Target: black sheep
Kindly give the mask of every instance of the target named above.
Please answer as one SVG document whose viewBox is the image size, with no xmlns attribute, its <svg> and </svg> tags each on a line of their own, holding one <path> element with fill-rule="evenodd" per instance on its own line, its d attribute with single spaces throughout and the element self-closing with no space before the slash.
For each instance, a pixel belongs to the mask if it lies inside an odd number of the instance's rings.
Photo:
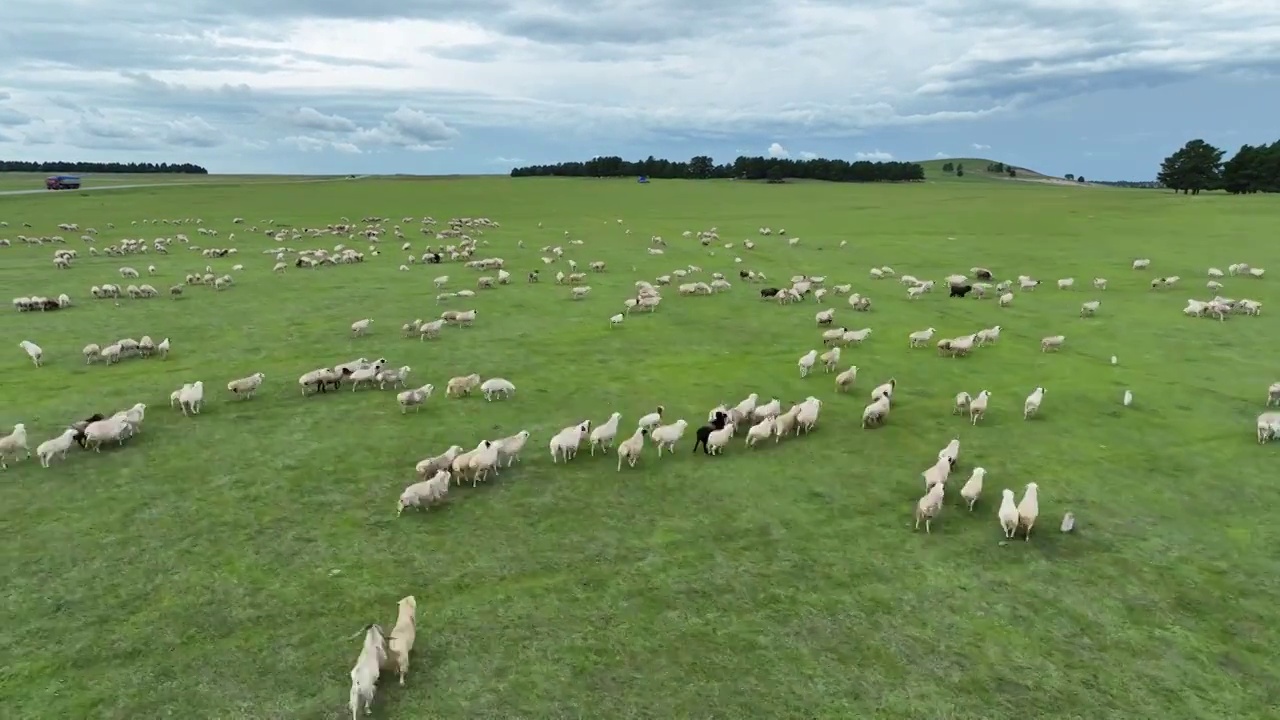
<svg viewBox="0 0 1280 720">
<path fill-rule="evenodd" d="M 429 264 L 438 264 L 442 262 L 442 258 L 440 253 L 432 253 L 427 257 L 426 262 Z"/>
<path fill-rule="evenodd" d="M 770 287 L 763 288 L 759 291 L 761 299 L 770 298 L 777 296 L 780 291 L 778 288 Z"/>
<path fill-rule="evenodd" d="M 85 447 L 86 437 L 84 430 L 90 424 L 105 419 L 105 416 L 99 413 L 96 413 L 87 418 L 72 424 L 70 427 L 76 431 L 73 439 L 83 448 Z"/>
<path fill-rule="evenodd" d="M 696 440 L 693 449 L 695 453 L 700 443 L 701 444 L 705 454 L 710 454 L 707 445 L 707 441 L 711 432 L 725 428 L 728 417 L 724 412 L 717 412 L 714 419 L 710 423 L 699 428 L 696 432 Z"/>
<path fill-rule="evenodd" d="M 984 281 L 991 281 L 993 277 L 992 273 L 988 270 L 984 269 L 980 269 L 975 272 L 976 279 Z"/>
<path fill-rule="evenodd" d="M 740 270 L 739 273 L 740 278 L 744 280 L 748 280 L 751 274 L 746 270 Z"/>
<path fill-rule="evenodd" d="M 972 291 L 973 286 L 969 284 L 962 285 L 950 285 L 950 297 L 958 297 L 962 298 Z"/>
</svg>

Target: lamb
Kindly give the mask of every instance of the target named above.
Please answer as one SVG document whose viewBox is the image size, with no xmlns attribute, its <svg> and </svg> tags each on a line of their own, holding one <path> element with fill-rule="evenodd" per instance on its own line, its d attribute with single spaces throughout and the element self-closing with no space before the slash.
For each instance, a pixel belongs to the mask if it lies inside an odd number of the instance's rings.
<svg viewBox="0 0 1280 720">
<path fill-rule="evenodd" d="M 963 499 L 967 501 L 970 512 L 972 512 L 975 504 L 981 494 L 986 470 L 981 467 L 977 467 L 973 470 L 970 478 L 961 489 L 960 493 Z"/>
<path fill-rule="evenodd" d="M 1082 304 L 1080 311 L 1080 317 L 1090 317 L 1095 315 L 1100 305 L 1100 301 L 1094 300 Z"/>
<path fill-rule="evenodd" d="M 30 457 L 30 452 L 27 445 L 27 432 L 24 423 L 17 423 L 10 434 L 0 438 L 0 470 L 8 468 L 5 459 L 9 455 L 16 457 L 19 450 L 24 451 L 26 459 Z"/>
<path fill-rule="evenodd" d="M 1015 296 L 1010 292 L 1006 292 L 999 296 L 998 303 L 999 307 L 1008 307 L 1012 302 Z"/>
<path fill-rule="evenodd" d="M 1041 342 L 1041 351 L 1046 352 L 1051 349 L 1056 351 L 1059 350 L 1065 341 L 1065 336 L 1061 335 L 1044 337 Z"/>
<path fill-rule="evenodd" d="M 847 392 L 853 386 L 856 381 L 858 369 L 858 366 L 851 366 L 848 369 L 838 374 L 836 378 L 836 389 L 840 392 Z"/>
<path fill-rule="evenodd" d="M 353 720 L 358 720 L 362 708 L 366 716 L 370 714 L 381 669 L 387 658 L 386 642 L 381 626 L 375 623 L 365 627 L 365 637 L 362 650 L 350 674 L 352 682 L 350 691 L 349 704 Z"/>
<path fill-rule="evenodd" d="M 1002 501 L 998 513 L 998 518 L 1006 539 L 1012 539 L 1016 532 L 1019 522 L 1019 515 L 1015 499 L 1014 491 L 1010 489 L 1004 489 L 1002 492 Z"/>
<path fill-rule="evenodd" d="M 1032 482 L 1027 484 L 1023 497 L 1017 506 L 1018 522 L 1018 527 L 1024 530 L 1025 540 L 1029 542 L 1031 533 L 1037 518 L 1039 510 L 1038 503 L 1038 483 Z"/>
<path fill-rule="evenodd" d="M 682 437 L 688 423 L 683 418 L 672 424 L 658 427 L 651 430 L 650 437 L 656 445 L 658 450 L 658 455 L 660 458 L 664 448 L 674 455 L 674 446 Z M 641 424 L 642 428 L 647 427 Z"/>
<path fill-rule="evenodd" d="M 82 352 L 86 359 L 86 364 L 90 364 L 101 357 L 101 349 L 99 345 L 95 343 L 90 343 L 84 347 Z"/>
<path fill-rule="evenodd" d="M 1093 286 L 1095 289 L 1105 291 L 1107 288 L 1107 279 L 1098 277 L 1093 279 Z"/>
<path fill-rule="evenodd" d="M 203 397 L 203 384 L 201 380 L 194 383 L 186 384 L 178 391 L 178 403 L 184 415 L 193 414 L 199 414 L 202 405 Z"/>
<path fill-rule="evenodd" d="M 945 483 L 938 483 L 929 488 L 927 492 L 919 499 L 915 512 L 915 523 L 914 530 L 918 530 L 921 521 L 924 521 L 927 535 L 931 532 L 931 521 L 936 518 L 942 507 L 943 503 Z"/>
<path fill-rule="evenodd" d="M 51 459 L 56 455 L 60 455 L 65 461 L 67 453 L 75 441 L 78 430 L 74 428 L 67 428 L 61 435 L 40 444 L 37 448 L 37 455 L 43 467 L 49 468 Z"/>
<path fill-rule="evenodd" d="M 644 443 L 644 439 L 648 432 L 647 428 L 638 428 L 631 437 L 619 444 L 617 450 L 618 462 L 617 469 L 620 473 L 624 458 L 627 462 L 629 467 L 634 467 L 643 449 Z"/>
<path fill-rule="evenodd" d="M 359 320 L 353 323 L 350 327 L 352 335 L 357 337 L 364 335 L 364 334 L 372 323 L 372 319 L 366 319 Z"/>
<path fill-rule="evenodd" d="M 619 313 L 614 315 L 609 318 L 610 326 L 612 328 L 620 326 L 624 322 L 625 316 L 621 313 Z"/>
<path fill-rule="evenodd" d="M 969 411 L 972 425 L 976 425 L 985 415 L 988 405 L 990 394 L 988 390 L 982 390 L 976 398 L 974 398 L 970 404 Z"/>
<path fill-rule="evenodd" d="M 23 349 L 32 361 L 36 367 L 40 367 L 42 363 L 42 359 L 43 351 L 41 347 L 28 340 L 24 340 L 19 343 L 19 347 Z"/>
<path fill-rule="evenodd" d="M 767 417 L 748 429 L 745 441 L 746 446 L 751 447 L 760 441 L 765 440 L 774 433 L 775 419 L 772 417 Z"/>
<path fill-rule="evenodd" d="M 798 416 L 802 406 L 798 403 L 793 405 L 788 411 L 775 417 L 774 428 L 774 433 L 775 443 L 779 443 L 782 437 L 791 434 L 794 430 L 798 435 Z"/>
<path fill-rule="evenodd" d="M 931 327 L 924 330 L 914 332 L 909 335 L 909 347 L 913 348 L 918 347 L 924 347 L 931 339 L 936 331 L 935 328 Z"/>
<path fill-rule="evenodd" d="M 566 462 L 574 457 L 582 440 L 589 435 L 591 424 L 589 420 L 576 425 L 564 428 L 551 438 L 549 447 L 554 464 L 559 458 Z"/>
<path fill-rule="evenodd" d="M 259 372 L 247 377 L 231 381 L 227 385 L 227 389 L 233 393 L 237 397 L 245 399 L 251 399 L 256 391 L 260 386 L 265 378 L 264 373 Z"/>
<path fill-rule="evenodd" d="M 473 374 L 466 376 L 459 376 L 451 378 L 447 384 L 446 389 L 446 397 L 455 397 L 470 396 L 472 390 L 481 385 L 481 379 L 479 374 Z"/>
<path fill-rule="evenodd" d="M 419 411 L 421 406 L 431 395 L 434 389 L 433 385 L 429 383 L 418 388 L 402 391 L 397 396 L 397 403 L 400 405 L 402 414 L 406 414 L 409 407 L 413 407 L 416 413 Z"/>
<path fill-rule="evenodd" d="M 955 396 L 953 411 L 953 415 L 967 413 L 973 398 L 969 393 L 962 391 Z"/>
<path fill-rule="evenodd" d="M 1033 416 L 1037 414 L 1044 398 L 1045 390 L 1043 387 L 1037 387 L 1026 399 L 1024 403 L 1024 420 L 1028 420 Z"/>
<path fill-rule="evenodd" d="M 664 406 L 659 405 L 654 412 L 642 416 L 639 421 L 638 426 L 651 429 L 661 423 L 664 410 Z"/>
<path fill-rule="evenodd" d="M 480 385 L 480 389 L 487 401 L 491 401 L 495 398 L 508 398 L 513 396 L 516 389 L 514 385 L 509 381 L 503 378 L 491 378 L 486 380 Z"/>
<path fill-rule="evenodd" d="M 410 595 L 401 599 L 398 603 L 398 617 L 388 642 L 389 652 L 388 661 L 394 661 L 399 677 L 399 685 L 404 686 L 409 667 L 409 655 L 414 643 L 416 632 L 416 598 Z"/>
<path fill-rule="evenodd" d="M 818 354 L 816 350 L 812 350 L 799 358 L 798 365 L 800 372 L 800 376 L 803 378 L 807 376 L 815 364 Z"/>
</svg>

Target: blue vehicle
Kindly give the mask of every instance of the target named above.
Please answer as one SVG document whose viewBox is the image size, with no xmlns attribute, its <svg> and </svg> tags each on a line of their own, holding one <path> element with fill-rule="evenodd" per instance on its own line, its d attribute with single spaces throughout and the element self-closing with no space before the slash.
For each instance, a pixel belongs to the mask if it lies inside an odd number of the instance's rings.
<svg viewBox="0 0 1280 720">
<path fill-rule="evenodd" d="M 76 176 L 62 175 L 48 177 L 46 180 L 46 188 L 49 190 L 80 189 L 81 184 L 80 178 Z"/>
</svg>

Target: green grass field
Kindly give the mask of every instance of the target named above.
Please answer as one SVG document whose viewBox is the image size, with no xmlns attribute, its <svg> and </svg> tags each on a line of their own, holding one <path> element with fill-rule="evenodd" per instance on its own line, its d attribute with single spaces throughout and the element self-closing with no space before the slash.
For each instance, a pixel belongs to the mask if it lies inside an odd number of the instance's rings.
<svg viewBox="0 0 1280 720">
<path fill-rule="evenodd" d="M 61 173 L 75 175 L 81 178 L 83 189 L 124 185 L 195 184 L 223 184 L 278 183 L 284 181 L 314 180 L 318 177 L 255 175 L 211 175 L 126 173 Z M 38 190 L 44 188 L 46 178 L 56 173 L 31 173 L 5 172 L 0 174 L 0 192 L 18 190 Z"/>
<path fill-rule="evenodd" d="M 342 718 L 362 626 L 377 621 L 390 631 L 399 597 L 417 595 L 419 628 L 408 687 L 383 676 L 376 718 L 1261 718 L 1280 701 L 1277 528 L 1272 520 L 1280 446 L 1255 444 L 1254 420 L 1277 373 L 1274 314 L 1216 322 L 1183 317 L 1185 298 L 1207 298 L 1205 268 L 1239 262 L 1279 267 L 1277 200 L 1005 183 L 929 183 L 906 186 L 604 180 L 486 179 L 192 187 L 0 198 L 0 237 L 53 232 L 60 221 L 103 229 L 98 242 L 179 232 L 129 225 L 134 218 L 199 217 L 223 235 L 193 244 L 239 248 L 238 257 L 210 261 L 188 250 L 123 258 L 81 256 L 70 271 L 54 270 L 51 247 L 0 247 L 0 281 L 9 296 L 71 294 L 77 305 L 60 313 L 1 313 L 2 427 L 26 423 L 32 450 L 76 418 L 148 404 L 142 435 L 100 455 L 79 450 L 45 470 L 33 457 L 0 473 L 0 535 L 4 536 L 0 690 L 7 718 Z M 448 273 L 453 288 L 473 287 L 478 273 L 456 264 L 397 270 L 405 255 L 392 237 L 362 264 L 271 274 L 273 241 L 230 222 L 234 216 L 316 227 L 349 216 L 491 216 L 481 253 L 504 258 L 516 283 L 439 307 L 430 279 Z M 844 358 L 861 368 L 855 391 L 838 396 L 829 374 L 800 379 L 795 360 L 821 343 L 814 302 L 779 308 L 736 277 L 739 267 L 766 272 L 774 285 L 796 274 L 822 274 L 874 299 L 872 313 L 854 313 L 838 298 L 836 323 L 875 332 Z M 617 472 L 613 455 L 551 464 L 546 442 L 561 427 L 621 411 L 625 429 L 658 404 L 692 424 L 675 457 L 658 460 L 649 446 L 636 469 Z M 825 402 L 817 431 L 751 452 L 737 439 L 722 458 L 691 454 L 693 430 L 713 406 L 754 393 L 792 403 L 812 394 Z M 420 458 L 527 429 L 532 435 L 521 464 L 481 488 L 455 487 L 445 508 L 395 518 L 396 500 Z M 390 390 L 301 397 L 296 380 L 303 372 L 363 356 L 413 366 L 412 386 L 431 381 L 438 391 L 420 413 L 401 416 Z M 977 265 L 1045 281 L 1008 307 L 934 292 L 913 303 L 895 280 L 869 281 L 868 268 L 881 265 L 935 281 Z M 728 275 L 733 289 L 710 298 L 667 295 L 659 310 L 608 328 L 635 283 L 693 264 Z M 230 291 L 191 287 L 182 300 L 94 301 L 87 292 L 132 265 L 161 290 L 209 263 L 220 274 L 243 262 Z M 929 536 L 910 527 L 923 471 L 954 436 L 964 444 L 945 509 Z M 1005 544 L 995 516 L 1001 490 L 1040 484 L 1041 521 L 1031 541 Z M 567 259 L 608 262 L 587 300 L 575 303 L 538 258 L 543 245 L 564 244 Z M 908 347 L 907 333 L 932 326 L 944 338 L 1002 324 L 1000 343 L 955 361 Z M 85 366 L 81 346 L 143 335 L 172 339 L 170 358 Z M 478 323 L 429 342 L 401 338 L 400 324 L 450 308 L 477 307 Z M 448 378 L 469 373 L 510 378 L 520 390 L 510 402 L 444 398 Z M 858 429 L 869 389 L 893 376 L 899 385 L 887 427 Z M 988 418 L 976 428 L 950 412 L 956 392 L 993 391 Z M 191 419 L 166 406 L 169 392 L 198 378 L 206 384 L 205 412 Z M 1273 280 L 1227 279 L 1225 294 L 1280 304 Z M 985 494 L 970 515 L 955 492 L 976 465 L 988 469 Z M 704 248 L 680 233 L 714 226 L 726 243 L 755 239 L 756 250 Z M 255 400 L 233 402 L 224 384 L 259 370 L 268 378 Z M 1049 390 L 1039 419 L 1022 421 L 1022 399 L 1037 385 Z M 16 345 L 23 338 L 43 345 L 47 364 L 37 370 Z M 1062 353 L 1040 354 L 1037 341 L 1054 333 L 1068 336 Z M 758 227 L 786 228 L 799 246 L 756 235 Z M 1182 288 L 1149 291 L 1151 277 L 1179 274 Z M 368 337 L 349 338 L 351 322 L 374 317 Z M 1097 318 L 1079 319 L 1080 302 L 1102 299 Z M 653 234 L 670 242 L 664 257 L 645 253 Z M 1077 533 L 1058 533 L 1064 511 L 1077 514 Z M 289 247 L 332 247 L 339 238 L 288 242 Z M 1149 273 L 1130 270 L 1133 257 L 1151 257 Z M 1053 281 L 1072 275 L 1078 289 L 1058 292 Z M 1111 280 L 1107 292 L 1086 289 L 1095 275 Z M 427 242 L 414 225 L 408 231 L 417 254 Z M 529 269 L 544 269 L 540 285 L 522 281 Z"/>
</svg>

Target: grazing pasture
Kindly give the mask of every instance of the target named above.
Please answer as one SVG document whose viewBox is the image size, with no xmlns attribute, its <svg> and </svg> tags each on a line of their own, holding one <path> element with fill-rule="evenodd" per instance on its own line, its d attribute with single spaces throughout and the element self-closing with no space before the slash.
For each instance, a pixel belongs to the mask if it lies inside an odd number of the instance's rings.
<svg viewBox="0 0 1280 720">
<path fill-rule="evenodd" d="M 147 404 L 142 432 L 118 448 L 72 452 L 45 470 L 33 457 L 0 471 L 3 686 L 7 717 L 341 717 L 364 624 L 393 625 L 398 598 L 417 596 L 418 634 L 406 687 L 384 673 L 375 702 L 375 718 L 636 717 L 1258 717 L 1280 700 L 1277 530 L 1278 445 L 1256 443 L 1253 422 L 1279 372 L 1274 311 L 1220 321 L 1183 316 L 1187 298 L 1208 299 L 1206 268 L 1244 262 L 1280 273 L 1277 199 L 1059 187 L 1014 181 L 876 186 L 715 182 L 501 179 L 395 181 L 371 179 L 337 183 L 188 187 L 0 198 L 0 237 L 57 233 L 58 222 L 99 229 L 95 246 L 187 233 L 199 247 L 237 247 L 238 255 L 209 260 L 175 242 L 167 256 L 90 257 L 77 233 L 62 233 L 80 256 L 67 271 L 53 268 L 54 245 L 0 247 L 0 284 L 10 296 L 69 294 L 75 305 L 55 312 L 0 312 L 1 432 L 24 422 L 33 448 L 79 418 Z M 438 305 L 432 278 L 448 274 L 450 291 L 474 287 L 481 274 L 456 262 L 399 269 L 406 254 L 389 231 L 374 256 L 368 243 L 332 236 L 272 241 L 262 221 L 305 228 L 381 215 L 402 226 L 416 254 L 441 243 L 417 230 L 422 216 L 493 218 L 475 257 L 503 257 L 513 283 Z M 526 430 L 533 434 L 519 463 L 477 488 L 454 486 L 444 506 L 396 517 L 397 498 L 422 458 Z M 816 431 L 747 450 L 740 433 L 719 458 L 689 452 L 710 408 L 754 393 L 790 404 L 814 395 L 824 403 Z M 656 405 L 691 424 L 672 458 L 645 447 L 635 469 L 583 451 L 567 464 L 551 463 L 547 443 L 563 427 L 621 412 L 620 443 Z M 402 415 L 389 388 L 301 396 L 300 374 L 363 356 L 412 367 L 408 385 L 435 384 L 422 410 Z M 860 368 L 853 391 L 840 395 L 821 366 L 802 380 L 796 360 L 822 344 L 814 314 L 835 307 L 834 325 L 874 331 L 839 362 Z M 733 287 L 712 296 L 682 296 L 665 287 L 660 308 L 610 324 L 635 285 L 690 265 L 727 276 Z M 994 299 L 948 298 L 945 276 L 976 266 L 1043 281 L 1001 310 Z M 856 314 L 841 296 L 783 306 L 758 299 L 760 286 L 788 286 L 791 275 L 820 275 L 873 299 L 873 310 Z M 924 471 L 954 436 L 962 454 L 930 533 L 911 531 Z M 1041 516 L 1031 539 L 1005 542 L 996 516 L 1002 488 L 1022 489 L 1037 482 Z M 172 341 L 168 358 L 85 365 L 81 347 L 144 334 Z M 269 248 L 331 248 L 340 241 L 366 254 L 364 262 L 275 274 Z M 956 359 L 908 346 L 909 332 L 936 327 L 934 342 L 1000 324 L 1000 341 Z M 512 381 L 511 399 L 445 398 L 448 378 L 472 373 Z M 402 337 L 401 324 L 474 307 L 478 320 L 432 340 Z M 871 388 L 896 378 L 893 411 L 883 429 L 859 429 Z M 579 301 L 552 277 L 570 260 L 607 263 Z M 1280 305 L 1275 279 L 1225 278 L 1222 295 Z M 204 410 L 191 418 L 167 407 L 170 392 L 198 379 L 205 384 Z M 153 283 L 161 298 L 93 300 L 90 285 Z M 175 301 L 165 290 L 208 265 L 235 280 L 227 290 L 192 285 Z M 975 426 L 951 411 L 956 393 L 992 392 L 985 419 Z M 939 285 L 913 301 L 896 278 L 870 280 L 868 269 L 884 265 Z M 191 226 L 130 225 L 134 219 L 199 217 L 220 236 L 198 237 Z M 976 465 L 988 471 L 972 514 L 957 491 Z M 260 371 L 266 380 L 251 400 L 232 399 L 225 384 Z M 1038 386 L 1047 389 L 1036 417 L 1023 421 L 1023 399 Z M 716 226 L 721 240 L 707 247 L 681 234 Z M 17 345 L 25 338 L 44 348 L 39 369 Z M 1042 337 L 1065 335 L 1061 351 L 1041 353 Z M 1173 289 L 1150 290 L 1153 277 L 1181 276 Z M 555 265 L 539 260 L 548 244 L 566 252 Z M 741 281 L 739 268 L 766 273 L 767 283 Z M 1073 534 L 1057 530 L 1066 511 L 1077 517 Z M 650 236 L 665 238 L 664 255 L 649 255 Z M 119 267 L 136 267 L 143 277 L 122 282 Z M 349 328 L 364 317 L 374 321 L 359 338 Z"/>
</svg>

